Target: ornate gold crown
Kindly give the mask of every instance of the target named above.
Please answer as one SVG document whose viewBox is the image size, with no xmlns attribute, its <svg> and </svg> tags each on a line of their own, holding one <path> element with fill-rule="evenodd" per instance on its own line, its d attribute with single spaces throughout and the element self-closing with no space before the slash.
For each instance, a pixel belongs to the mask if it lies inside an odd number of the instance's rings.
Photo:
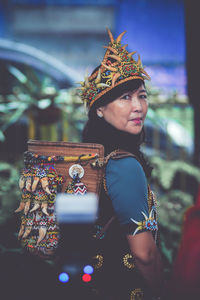
<svg viewBox="0 0 200 300">
<path fill-rule="evenodd" d="M 137 62 L 131 57 L 137 52 L 129 52 L 125 49 L 128 45 L 121 46 L 121 40 L 126 31 L 122 32 L 115 41 L 110 30 L 107 27 L 108 34 L 110 38 L 109 46 L 104 46 L 107 50 L 104 56 L 103 60 L 99 69 L 89 77 L 86 74 L 84 82 L 80 82 L 81 86 L 81 91 L 80 95 L 83 101 L 90 107 L 101 97 L 109 91 L 119 85 L 127 81 L 135 79 L 148 80 L 151 78 L 143 68 L 139 54 Z"/>
</svg>

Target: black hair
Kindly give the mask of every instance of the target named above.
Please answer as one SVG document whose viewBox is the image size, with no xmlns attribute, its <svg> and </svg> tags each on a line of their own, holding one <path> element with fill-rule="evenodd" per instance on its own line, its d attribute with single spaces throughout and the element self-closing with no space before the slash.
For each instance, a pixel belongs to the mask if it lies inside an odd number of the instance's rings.
<svg viewBox="0 0 200 300">
<path fill-rule="evenodd" d="M 136 135 L 125 132 L 117 129 L 102 118 L 97 117 L 96 115 L 96 119 L 89 119 L 86 124 L 83 131 L 82 136 L 82 141 L 88 143 L 92 143 L 103 144 L 105 151 L 105 155 L 106 155 L 115 150 L 119 149 L 127 151 L 135 155 L 139 160 L 142 166 L 147 177 L 150 177 L 152 168 L 142 152 L 141 153 L 140 147 L 145 139 L 145 132 L 143 127 L 141 133 Z"/>
</svg>

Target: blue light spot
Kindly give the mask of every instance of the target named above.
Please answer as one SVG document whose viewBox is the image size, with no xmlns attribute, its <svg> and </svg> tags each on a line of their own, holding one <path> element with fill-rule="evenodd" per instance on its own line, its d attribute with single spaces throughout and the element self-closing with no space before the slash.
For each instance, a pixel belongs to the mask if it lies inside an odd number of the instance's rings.
<svg viewBox="0 0 200 300">
<path fill-rule="evenodd" d="M 84 273 L 88 274 L 92 274 L 94 271 L 93 267 L 89 265 L 86 265 L 83 270 L 84 272 Z"/>
<path fill-rule="evenodd" d="M 59 276 L 59 281 L 65 283 L 69 281 L 69 275 L 68 274 L 63 272 L 64 273 L 60 273 Z"/>
</svg>

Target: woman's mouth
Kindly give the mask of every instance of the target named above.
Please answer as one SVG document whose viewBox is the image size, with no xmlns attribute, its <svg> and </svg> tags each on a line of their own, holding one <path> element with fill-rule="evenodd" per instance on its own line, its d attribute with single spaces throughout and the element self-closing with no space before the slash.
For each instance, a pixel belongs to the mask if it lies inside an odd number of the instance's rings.
<svg viewBox="0 0 200 300">
<path fill-rule="evenodd" d="M 135 119 L 130 120 L 134 122 L 134 124 L 139 125 L 143 124 L 142 123 L 142 118 L 133 118 Z"/>
</svg>

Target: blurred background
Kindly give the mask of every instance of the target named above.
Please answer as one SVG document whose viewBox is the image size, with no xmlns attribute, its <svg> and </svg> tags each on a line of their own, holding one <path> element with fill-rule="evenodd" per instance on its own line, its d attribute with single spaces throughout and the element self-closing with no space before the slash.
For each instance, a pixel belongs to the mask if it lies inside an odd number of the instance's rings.
<svg viewBox="0 0 200 300">
<path fill-rule="evenodd" d="M 200 135 L 198 89 L 199 50 L 197 30 L 200 24 L 196 15 L 198 10 L 194 1 L 172 0 L 11 0 L 0 0 L 0 183 L 0 252 L 12 251 L 21 252 L 16 240 L 18 219 L 13 214 L 20 200 L 18 181 L 20 171 L 23 166 L 23 153 L 27 148 L 26 144 L 28 139 L 81 142 L 81 132 L 87 118 L 86 113 L 76 91 L 77 82 L 83 79 L 87 68 L 89 73 L 98 65 L 104 56 L 105 50 L 102 46 L 108 44 L 107 26 L 115 37 L 126 29 L 127 33 L 122 40 L 122 44 L 128 44 L 128 51 L 137 51 L 141 56 L 143 64 L 151 77 L 151 82 L 147 84 L 149 96 L 149 111 L 146 123 L 146 142 L 143 149 L 154 167 L 152 182 L 158 201 L 162 252 L 166 273 L 170 273 L 179 246 L 184 212 L 195 202 L 200 176 L 199 161 Z"/>
</svg>

